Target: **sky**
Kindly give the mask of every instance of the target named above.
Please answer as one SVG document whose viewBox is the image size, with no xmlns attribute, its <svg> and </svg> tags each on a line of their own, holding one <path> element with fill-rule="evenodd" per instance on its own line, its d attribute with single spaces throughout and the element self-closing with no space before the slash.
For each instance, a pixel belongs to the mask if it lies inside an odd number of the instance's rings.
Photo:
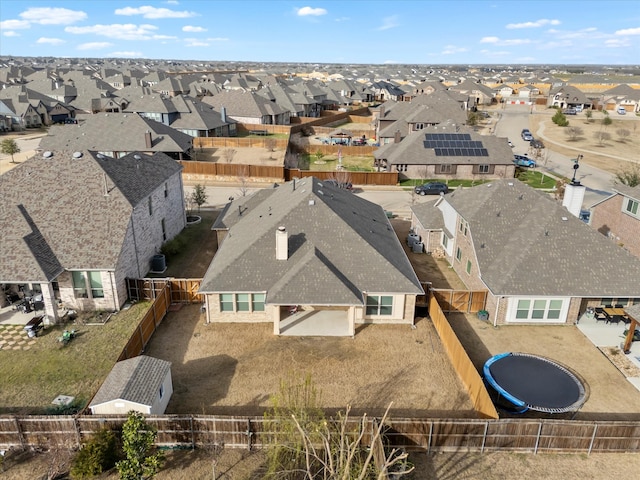
<svg viewBox="0 0 640 480">
<path fill-rule="evenodd" d="M 519 1 L 457 0 L 374 1 L 182 0 L 154 1 L 85 0 L 65 1 L 43 0 L 0 0 L 0 55 L 97 58 L 135 58 L 179 60 L 310 63 L 389 64 L 544 64 L 577 64 L 640 65 L 640 0 L 593 1 L 589 0 Z"/>
</svg>

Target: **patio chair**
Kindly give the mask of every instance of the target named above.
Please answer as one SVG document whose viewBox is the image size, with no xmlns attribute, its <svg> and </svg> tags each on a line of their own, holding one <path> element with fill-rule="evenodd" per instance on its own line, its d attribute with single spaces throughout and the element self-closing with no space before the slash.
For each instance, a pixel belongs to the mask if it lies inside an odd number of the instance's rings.
<svg viewBox="0 0 640 480">
<path fill-rule="evenodd" d="M 596 320 L 596 322 L 601 321 L 608 323 L 608 318 L 604 311 L 602 307 L 596 307 L 594 312 L 594 316 Z"/>
<path fill-rule="evenodd" d="M 613 315 L 609 317 L 607 323 L 616 324 L 617 324 L 622 320 L 622 316 L 618 315 Z"/>
</svg>

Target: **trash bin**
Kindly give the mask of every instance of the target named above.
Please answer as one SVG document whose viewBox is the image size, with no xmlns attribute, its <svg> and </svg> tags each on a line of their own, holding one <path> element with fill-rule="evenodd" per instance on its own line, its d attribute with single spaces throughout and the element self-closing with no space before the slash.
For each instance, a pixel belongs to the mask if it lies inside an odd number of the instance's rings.
<svg viewBox="0 0 640 480">
<path fill-rule="evenodd" d="M 478 318 L 483 321 L 488 321 L 489 317 L 489 312 L 485 310 L 479 310 L 477 314 Z"/>
<path fill-rule="evenodd" d="M 38 316 L 33 318 L 25 325 L 24 329 L 27 333 L 28 337 L 31 338 L 37 337 L 37 333 L 44 328 L 43 321 L 43 316 Z"/>
</svg>

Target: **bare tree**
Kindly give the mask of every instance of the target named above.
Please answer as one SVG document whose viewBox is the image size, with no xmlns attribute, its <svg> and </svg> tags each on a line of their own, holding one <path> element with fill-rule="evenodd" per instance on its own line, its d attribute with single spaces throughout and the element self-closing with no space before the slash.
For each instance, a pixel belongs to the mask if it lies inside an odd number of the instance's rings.
<svg viewBox="0 0 640 480">
<path fill-rule="evenodd" d="M 265 139 L 264 143 L 265 147 L 270 152 L 274 152 L 276 149 L 277 144 L 276 140 L 272 138 L 267 138 L 269 139 Z"/>
<path fill-rule="evenodd" d="M 249 189 L 248 185 L 248 181 L 249 175 L 248 168 L 249 167 L 245 166 L 240 170 L 239 174 L 238 179 L 239 177 L 240 185 L 239 189 L 240 191 L 240 195 L 243 197 L 247 195 Z"/>
<path fill-rule="evenodd" d="M 605 131 L 600 130 L 594 134 L 595 139 L 598 141 L 599 146 L 604 146 L 607 141 L 611 140 L 611 134 Z"/>
<path fill-rule="evenodd" d="M 588 123 L 591 123 L 593 120 L 593 114 L 592 110 L 588 109 L 585 112 L 585 116 L 587 120 Z"/>
<path fill-rule="evenodd" d="M 235 149 L 227 148 L 222 151 L 222 155 L 224 159 L 225 159 L 227 163 L 232 163 L 233 159 L 236 154 L 237 153 Z"/>
<path fill-rule="evenodd" d="M 617 133 L 620 142 L 624 143 L 630 137 L 631 133 L 628 129 L 621 128 L 616 130 L 616 135 Z"/>
<path fill-rule="evenodd" d="M 563 200 L 565 191 L 567 182 L 563 179 L 560 179 L 556 181 L 556 182 L 554 194 L 555 199 L 558 200 Z"/>
<path fill-rule="evenodd" d="M 619 183 L 633 187 L 640 185 L 640 164 L 636 163 L 632 163 L 627 166 L 621 169 L 616 173 L 615 178 L 615 183 Z"/>
<path fill-rule="evenodd" d="M 580 127 L 572 126 L 568 126 L 570 127 L 567 127 L 565 132 L 567 136 L 568 136 L 570 141 L 576 141 L 584 134 L 584 130 Z"/>
<path fill-rule="evenodd" d="M 284 161 L 284 167 L 287 168 L 291 169 L 295 169 L 299 167 L 299 154 L 289 151 L 285 154 Z"/>
</svg>

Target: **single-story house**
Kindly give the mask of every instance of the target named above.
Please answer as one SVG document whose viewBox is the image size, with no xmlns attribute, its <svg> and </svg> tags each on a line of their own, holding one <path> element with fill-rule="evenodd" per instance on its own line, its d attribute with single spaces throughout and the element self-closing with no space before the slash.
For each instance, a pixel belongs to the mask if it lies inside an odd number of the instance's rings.
<svg viewBox="0 0 640 480">
<path fill-rule="evenodd" d="M 319 335 L 355 335 L 355 325 L 369 323 L 389 323 L 413 325 L 416 296 L 423 294 L 423 289 L 392 226 L 382 208 L 328 182 L 324 183 L 313 176 L 259 191 L 252 195 L 230 201 L 212 226 L 217 231 L 220 246 L 203 279 L 199 293 L 204 294 L 207 322 L 272 322 L 275 335 L 281 334 L 291 322 L 305 322 Z M 329 322 L 338 322 L 341 334 L 326 330 Z"/>
<path fill-rule="evenodd" d="M 468 288 L 474 290 L 488 290 L 487 308 L 492 324 L 573 324 L 591 306 L 619 304 L 625 306 L 640 303 L 640 260 L 608 240 L 571 213 L 559 202 L 515 179 L 504 179 L 451 193 L 441 197 L 435 202 L 412 206 L 412 229 L 422 240 L 427 251 L 445 257 Z"/>
<path fill-rule="evenodd" d="M 93 415 L 126 414 L 130 411 L 134 411 L 149 415 L 159 415 L 164 413 L 171 397 L 173 390 L 170 362 L 144 355 L 117 362 L 92 400 L 89 407 Z"/>
</svg>

